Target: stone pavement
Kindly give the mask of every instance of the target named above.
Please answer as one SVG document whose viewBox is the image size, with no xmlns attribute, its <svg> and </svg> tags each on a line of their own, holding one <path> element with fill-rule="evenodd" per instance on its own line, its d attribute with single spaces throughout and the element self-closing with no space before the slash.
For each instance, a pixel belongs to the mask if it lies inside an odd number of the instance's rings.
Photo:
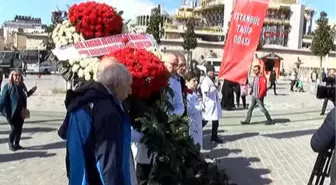
<svg viewBox="0 0 336 185">
<path fill-rule="evenodd" d="M 24 150 L 14 153 L 8 150 L 7 141 L 9 130 L 9 126 L 3 117 L 1 117 L 0 124 L 0 185 L 63 185 L 67 184 L 65 175 L 64 154 L 65 154 L 64 147 L 64 143 L 59 138 L 57 134 L 57 130 L 64 119 L 64 115 L 59 113 L 41 112 L 31 112 L 31 119 L 27 120 L 25 123 L 23 131 L 21 144 L 27 148 Z"/>
<path fill-rule="evenodd" d="M 265 98 L 265 104 L 276 124 L 270 126 L 264 125 L 265 117 L 257 107 L 254 111 L 251 125 L 241 125 L 239 122 L 244 120 L 248 110 L 243 110 L 224 112 L 224 118 L 220 120 L 220 125 L 221 135 L 225 143 L 217 146 L 209 143 L 211 131 L 211 126 L 207 125 L 204 132 L 204 153 L 215 159 L 221 167 L 226 169 L 233 182 L 242 185 L 264 185 L 268 184 L 275 185 L 306 185 L 308 181 L 317 156 L 310 148 L 310 139 L 315 130 L 320 127 L 325 117 L 319 115 L 323 101 L 315 99 L 314 95 L 307 93 L 289 92 L 287 83 L 282 82 L 278 84 L 278 96 L 274 96 L 272 90 L 269 91 L 269 95 Z M 329 185 L 329 179 L 325 181 L 325 185 Z M 333 106 L 329 103 L 328 110 Z"/>
<path fill-rule="evenodd" d="M 272 126 L 267 126 L 263 124 L 265 118 L 257 108 L 254 112 L 251 125 L 241 125 L 240 121 L 245 118 L 246 110 L 241 110 L 229 112 L 224 111 L 224 117 L 220 122 L 220 133 L 226 143 L 217 146 L 209 143 L 211 125 L 206 126 L 204 133 L 204 154 L 216 159 L 219 165 L 226 169 L 233 182 L 243 185 L 306 185 L 316 157 L 310 147 L 310 137 L 320 125 L 325 117 L 319 115 L 322 102 L 309 93 L 287 93 L 287 84 L 279 84 L 279 94 L 285 95 L 274 96 L 271 91 L 265 102 L 271 115 L 277 124 Z M 26 121 L 22 137 L 22 145 L 28 149 L 14 153 L 8 150 L 7 141 L 9 127 L 3 117 L 0 117 L 0 185 L 66 185 L 64 158 L 64 144 L 57 135 L 57 131 L 64 117 L 64 97 L 60 95 L 37 94 L 28 99 L 29 107 L 32 111 L 31 118 Z M 40 85 L 39 89 L 49 89 Z M 47 81 L 38 83 L 53 84 Z M 25 84 L 33 83 L 28 79 Z"/>
</svg>

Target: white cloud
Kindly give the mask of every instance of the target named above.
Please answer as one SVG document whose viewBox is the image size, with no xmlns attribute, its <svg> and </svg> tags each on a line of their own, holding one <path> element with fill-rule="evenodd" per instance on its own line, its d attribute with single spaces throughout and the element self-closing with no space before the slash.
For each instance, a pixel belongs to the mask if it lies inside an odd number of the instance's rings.
<svg viewBox="0 0 336 185">
<path fill-rule="evenodd" d="M 156 4 L 149 0 L 96 0 L 97 2 L 101 2 L 106 3 L 118 9 L 118 11 L 124 11 L 124 13 L 122 17 L 126 20 L 131 19 L 135 19 L 136 16 L 144 12 L 149 10 L 155 6 Z"/>
</svg>

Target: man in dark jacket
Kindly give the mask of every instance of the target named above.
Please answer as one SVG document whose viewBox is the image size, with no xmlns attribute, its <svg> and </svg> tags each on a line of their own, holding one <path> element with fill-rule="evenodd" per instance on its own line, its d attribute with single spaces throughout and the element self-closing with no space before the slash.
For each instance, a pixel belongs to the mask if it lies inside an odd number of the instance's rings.
<svg viewBox="0 0 336 185">
<path fill-rule="evenodd" d="M 274 68 L 271 72 L 269 79 L 270 83 L 270 85 L 268 89 L 271 89 L 273 86 L 274 91 L 274 95 L 277 95 L 276 90 L 276 74 L 274 70 Z"/>
<path fill-rule="evenodd" d="M 65 103 L 67 110 L 67 115 L 65 120 L 59 131 L 59 135 L 68 142 L 66 149 L 67 153 L 66 157 L 67 171 L 70 185 L 76 185 L 80 184 L 85 185 L 129 185 L 133 184 L 135 178 L 133 160 L 130 147 L 131 137 L 131 130 L 130 121 L 127 115 L 122 108 L 121 103 L 129 94 L 131 91 L 132 78 L 125 66 L 110 58 L 106 58 L 100 65 L 97 75 L 97 82 L 91 81 L 85 83 L 78 87 L 75 91 L 69 90 L 67 93 Z"/>
</svg>

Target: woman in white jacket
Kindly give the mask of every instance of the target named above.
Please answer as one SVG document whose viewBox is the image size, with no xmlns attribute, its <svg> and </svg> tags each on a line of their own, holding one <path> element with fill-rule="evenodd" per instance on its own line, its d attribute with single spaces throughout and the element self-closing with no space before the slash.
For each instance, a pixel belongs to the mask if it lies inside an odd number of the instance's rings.
<svg viewBox="0 0 336 185">
<path fill-rule="evenodd" d="M 187 95 L 187 115 L 189 119 L 190 124 L 189 133 L 192 138 L 193 139 L 195 144 L 199 144 L 202 149 L 203 138 L 202 125 L 202 105 L 199 100 L 199 98 L 196 92 L 198 83 L 197 74 L 191 71 L 188 71 L 184 76 L 185 82 L 186 80 L 186 85 L 189 91 Z"/>
</svg>

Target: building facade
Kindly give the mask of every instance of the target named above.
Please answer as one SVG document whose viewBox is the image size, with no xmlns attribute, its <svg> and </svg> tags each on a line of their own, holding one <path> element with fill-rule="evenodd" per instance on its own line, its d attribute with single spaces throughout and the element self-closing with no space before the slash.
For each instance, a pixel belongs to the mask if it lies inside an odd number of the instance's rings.
<svg viewBox="0 0 336 185">
<path fill-rule="evenodd" d="M 12 21 L 6 21 L 3 23 L 1 36 L 3 37 L 4 41 L 5 48 L 14 48 L 12 47 L 23 49 L 32 48 L 36 49 L 37 48 L 41 46 L 35 44 L 40 44 L 40 40 L 41 38 L 45 38 L 46 33 L 45 32 L 45 25 L 43 24 L 42 23 L 40 18 L 36 18 L 28 16 L 22 16 L 16 15 Z"/>
<path fill-rule="evenodd" d="M 312 29 L 313 19 L 316 12 L 312 9 L 300 3 L 296 0 L 270 0 L 262 31 L 260 38 L 263 44 L 262 50 L 256 52 L 256 58 L 266 56 L 273 53 L 281 57 L 280 67 L 282 71 L 288 72 L 297 66 L 298 61 L 300 61 L 302 70 L 307 72 L 320 67 L 320 62 L 319 58 L 314 56 L 309 48 L 312 41 Z M 185 32 L 186 28 L 186 22 L 192 18 L 196 23 L 195 30 L 198 41 L 198 45 L 193 52 L 193 58 L 197 60 L 202 56 L 207 57 L 210 53 L 222 59 L 225 38 L 229 25 L 235 1 L 233 0 L 200 0 L 198 1 L 182 1 L 181 5 L 171 17 L 171 21 L 165 24 L 163 37 L 161 41 L 160 47 L 165 50 L 178 51 L 183 51 L 182 45 L 183 41 L 181 34 Z M 323 67 L 328 68 L 336 68 L 336 63 L 331 61 L 336 60 L 335 52 L 332 51 L 330 55 L 323 61 Z"/>
<path fill-rule="evenodd" d="M 197 2 L 188 3 L 187 5 L 182 4 L 186 2 L 183 0 L 181 6 L 172 17 L 172 22 L 165 24 L 164 35 L 164 39 L 181 39 L 181 35 L 186 29 L 185 24 L 189 19 L 193 19 L 196 21 L 195 32 L 197 34 L 198 40 L 212 42 L 224 42 L 226 33 L 228 29 L 235 0 L 201 0 Z M 284 47 L 294 49 L 298 49 L 302 48 L 303 42 L 303 35 L 311 33 L 312 26 L 312 22 L 315 11 L 298 3 L 294 0 L 271 0 L 265 19 L 261 37 L 262 42 L 266 45 L 271 45 Z"/>
<path fill-rule="evenodd" d="M 150 21 L 150 18 L 153 8 L 157 8 L 155 7 L 153 7 L 145 11 L 140 15 L 136 16 L 136 20 L 130 25 L 131 32 L 144 33 L 145 33 Z M 162 26 L 167 23 L 171 21 L 171 18 L 169 14 L 164 8 L 160 6 L 160 14 L 162 18 L 163 22 L 163 24 Z"/>
</svg>

